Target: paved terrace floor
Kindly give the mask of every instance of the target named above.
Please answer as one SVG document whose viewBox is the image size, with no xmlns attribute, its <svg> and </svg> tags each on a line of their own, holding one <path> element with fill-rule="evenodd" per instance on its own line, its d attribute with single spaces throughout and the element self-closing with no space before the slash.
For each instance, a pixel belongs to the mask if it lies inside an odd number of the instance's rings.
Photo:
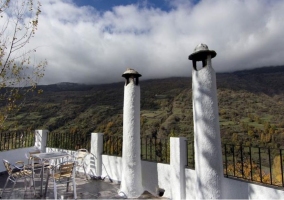
<svg viewBox="0 0 284 200">
<path fill-rule="evenodd" d="M 123 197 L 118 196 L 118 192 L 120 185 L 109 181 L 101 180 L 97 180 L 93 179 L 87 180 L 81 174 L 76 176 L 77 194 L 77 199 L 120 199 Z M 33 188 L 27 187 L 26 192 L 24 186 L 24 181 L 22 180 L 16 183 L 14 190 L 11 194 L 10 199 L 54 199 L 53 186 L 52 180 L 49 184 L 46 197 L 40 197 L 40 177 L 35 177 L 36 185 L 36 197 L 33 192 L 34 192 Z M 58 193 L 57 198 L 60 199 L 64 198 L 65 199 L 74 199 L 72 187 L 72 183 L 70 186 L 69 192 L 66 192 L 66 184 L 61 184 L 58 188 Z M 152 195 L 146 191 L 137 199 L 167 199 L 162 197 Z M 7 173 L 0 173 L 0 187 L 2 192 L 3 187 L 7 178 Z M 2 194 L 2 199 L 7 199 L 10 193 L 12 184 L 10 180 L 9 183 L 3 195 Z"/>
</svg>

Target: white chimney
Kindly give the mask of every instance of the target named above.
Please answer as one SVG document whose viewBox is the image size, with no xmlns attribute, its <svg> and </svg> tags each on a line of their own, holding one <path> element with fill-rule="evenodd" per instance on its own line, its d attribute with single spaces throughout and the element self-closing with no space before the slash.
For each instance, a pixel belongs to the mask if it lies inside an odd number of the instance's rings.
<svg viewBox="0 0 284 200">
<path fill-rule="evenodd" d="M 120 188 L 119 195 L 128 198 L 138 198 L 144 192 L 142 184 L 141 158 L 140 133 L 140 93 L 139 78 L 141 75 L 133 69 L 129 69 L 122 75 L 125 79 L 124 94 L 123 121 L 123 140 L 122 163 L 122 171 L 121 184 Z"/>
<path fill-rule="evenodd" d="M 196 199 L 221 199 L 222 197 L 221 185 L 223 177 L 223 170 L 222 159 L 221 142 L 219 122 L 219 117 L 217 95 L 216 78 L 216 74 L 211 64 L 211 58 L 216 57 L 216 52 L 208 49 L 207 45 L 203 44 L 199 44 L 188 58 L 193 61 L 192 80 L 192 91 L 193 95 L 192 99 L 193 105 L 194 133 L 195 157 L 196 185 Z M 202 60 L 202 68 L 198 70 L 195 63 Z"/>
</svg>

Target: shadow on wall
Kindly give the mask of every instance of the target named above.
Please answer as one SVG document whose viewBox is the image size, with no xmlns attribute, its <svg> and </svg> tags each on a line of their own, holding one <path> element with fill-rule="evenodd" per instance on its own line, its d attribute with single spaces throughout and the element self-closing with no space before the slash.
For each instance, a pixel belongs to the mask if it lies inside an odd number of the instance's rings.
<svg viewBox="0 0 284 200">
<path fill-rule="evenodd" d="M 196 199 L 195 191 L 196 191 L 195 185 L 196 179 L 196 175 L 195 170 L 189 169 L 185 169 L 185 183 L 186 181 L 185 185 L 186 185 L 185 191 L 186 195 L 186 199 Z"/>
<path fill-rule="evenodd" d="M 251 199 L 283 199 L 284 193 L 284 191 L 281 189 L 276 189 L 265 186 L 264 186 L 257 184 L 252 183 L 248 183 L 248 198 Z"/>
<path fill-rule="evenodd" d="M 242 181 L 236 180 L 231 179 L 223 177 L 222 184 L 222 190 L 223 198 L 230 199 L 247 199 L 249 198 L 248 187 L 248 183 Z M 262 197 L 258 199 L 263 199 L 263 197 Z"/>
<path fill-rule="evenodd" d="M 122 159 L 121 157 L 102 155 L 102 163 L 104 163 L 104 165 L 102 169 L 102 177 L 103 179 L 107 177 L 111 179 L 111 180 L 115 182 L 120 183 L 121 179 L 121 173 Z"/>
<path fill-rule="evenodd" d="M 42 137 L 39 133 L 39 131 L 36 131 L 36 139 L 37 137 L 36 146 L 37 148 L 41 148 L 42 141 Z"/>
<path fill-rule="evenodd" d="M 158 175 L 158 171 L 157 167 L 158 163 L 149 162 L 145 161 L 141 161 L 142 169 L 142 184 L 144 188 L 145 191 L 147 191 L 156 196 L 163 196 L 165 192 L 165 189 L 159 187 Z"/>
</svg>

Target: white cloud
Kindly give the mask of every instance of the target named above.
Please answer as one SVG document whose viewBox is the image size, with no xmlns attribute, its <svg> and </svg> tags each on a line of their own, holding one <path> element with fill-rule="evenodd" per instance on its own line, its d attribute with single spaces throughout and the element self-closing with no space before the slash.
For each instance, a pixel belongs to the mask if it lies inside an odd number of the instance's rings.
<svg viewBox="0 0 284 200">
<path fill-rule="evenodd" d="M 204 0 L 195 5 L 189 1 L 181 0 L 171 1 L 173 9 L 166 11 L 134 4 L 126 6 L 118 6 L 108 11 L 102 13 L 91 7 L 76 7 L 72 1 L 47 0 L 42 3 L 42 13 L 40 17 L 38 30 L 30 45 L 39 47 L 36 54 L 38 60 L 46 58 L 49 63 L 45 76 L 42 82 L 43 84 L 67 81 L 71 82 L 102 83 L 123 81 L 121 75 L 128 67 L 133 68 L 142 74 L 142 79 L 176 76 L 191 76 L 192 63 L 187 59 L 197 44 L 204 43 L 217 52 L 217 57 L 213 59 L 213 67 L 218 72 L 231 71 L 264 66 L 284 64 L 284 23 L 283 18 L 284 2 L 279 0 L 252 0 L 248 1 L 238 0 L 233 1 L 221 0 Z"/>
</svg>

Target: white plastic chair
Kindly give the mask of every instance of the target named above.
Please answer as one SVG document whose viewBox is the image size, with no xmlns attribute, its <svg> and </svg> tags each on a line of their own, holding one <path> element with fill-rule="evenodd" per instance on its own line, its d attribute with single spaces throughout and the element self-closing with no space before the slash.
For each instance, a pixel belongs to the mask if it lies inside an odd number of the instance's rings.
<svg viewBox="0 0 284 200">
<path fill-rule="evenodd" d="M 57 199 L 57 185 L 62 183 L 66 183 L 67 184 L 66 188 L 66 192 L 68 192 L 69 184 L 71 182 L 73 183 L 73 187 L 74 199 L 77 199 L 76 187 L 75 176 L 74 167 L 75 169 L 75 164 L 74 162 L 66 161 L 54 166 L 51 166 L 48 175 L 46 183 L 45 192 L 46 195 L 47 191 L 49 179 L 51 179 L 53 180 L 54 188 L 54 199 Z"/>
<path fill-rule="evenodd" d="M 8 197 L 9 198 L 12 193 L 14 188 L 16 184 L 19 180 L 24 179 L 25 189 L 25 191 L 27 187 L 26 183 L 27 183 L 26 179 L 29 178 L 30 180 L 30 187 L 32 186 L 32 182 L 34 187 L 34 183 L 33 174 L 32 170 L 26 169 L 23 161 L 18 161 L 14 164 L 8 163 L 10 162 L 4 159 L 3 158 L 3 162 L 8 174 L 8 176 L 3 189 L 1 193 L 0 198 L 2 198 L 2 196 L 6 188 L 9 181 L 13 182 L 14 183 L 12 187 L 11 191 Z M 35 187 L 34 189 L 34 196 L 35 194 Z"/>
<path fill-rule="evenodd" d="M 83 168 L 85 176 L 86 176 L 86 179 L 90 179 L 89 178 L 86 171 L 87 164 L 86 161 L 87 156 L 89 155 L 89 151 L 86 149 L 80 149 L 76 151 L 73 156 L 74 156 L 74 159 L 76 167 L 76 173 L 79 173 L 79 169 L 82 168 Z"/>
</svg>

